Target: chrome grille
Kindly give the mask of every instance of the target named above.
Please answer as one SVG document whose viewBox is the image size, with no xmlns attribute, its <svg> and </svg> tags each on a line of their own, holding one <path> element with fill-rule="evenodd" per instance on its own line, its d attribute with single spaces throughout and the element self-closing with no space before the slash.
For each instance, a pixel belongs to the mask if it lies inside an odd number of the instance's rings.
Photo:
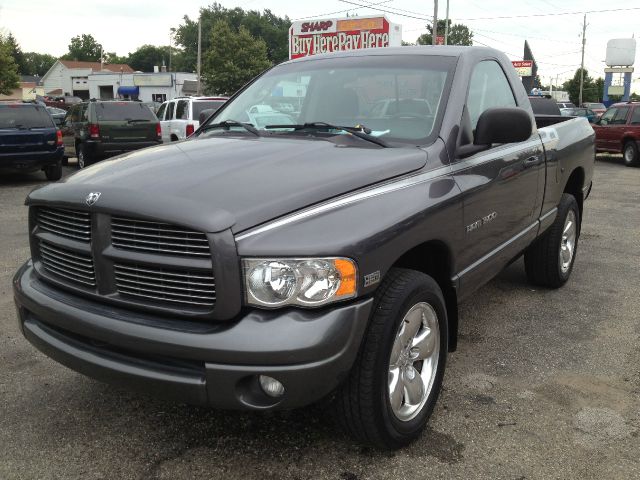
<svg viewBox="0 0 640 480">
<path fill-rule="evenodd" d="M 89 212 L 57 208 L 46 208 L 42 207 L 37 209 L 37 218 L 36 222 L 40 229 L 58 235 L 78 241 L 89 243 L 91 239 L 91 221 Z"/>
<path fill-rule="evenodd" d="M 215 287 L 215 281 L 211 270 L 188 270 L 144 265 L 115 263 L 116 286 L 120 294 L 148 300 L 158 300 L 171 303 L 184 304 L 213 308 L 216 300 Z"/>
<path fill-rule="evenodd" d="M 204 233 L 169 224 L 114 216 L 111 222 L 112 243 L 115 247 L 125 250 L 160 253 L 185 256 L 210 256 L 209 241 Z"/>
<path fill-rule="evenodd" d="M 42 264 L 48 273 L 61 277 L 74 283 L 85 286 L 96 287 L 96 281 L 93 261 L 90 254 L 70 250 L 45 241 L 41 240 L 39 244 L 40 256 Z"/>
</svg>

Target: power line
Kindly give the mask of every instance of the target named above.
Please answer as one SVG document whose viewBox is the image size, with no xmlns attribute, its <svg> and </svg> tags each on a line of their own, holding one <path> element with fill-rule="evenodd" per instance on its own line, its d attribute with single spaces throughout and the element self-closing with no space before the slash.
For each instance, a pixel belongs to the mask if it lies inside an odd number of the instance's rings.
<svg viewBox="0 0 640 480">
<path fill-rule="evenodd" d="M 313 18 L 324 17 L 337 14 L 344 13 L 354 10 L 358 10 L 362 8 L 368 8 L 365 6 L 359 7 L 343 10 L 324 13 L 318 14 L 292 19 L 292 21 L 296 21 L 301 20 Z M 392 2 L 394 0 L 384 0 L 379 2 L 370 4 L 373 5 L 379 5 Z"/>
<path fill-rule="evenodd" d="M 591 13 L 604 13 L 608 12 L 631 11 L 640 10 L 640 7 L 630 7 L 626 8 L 608 9 L 582 11 L 566 12 L 542 13 L 522 15 L 501 16 L 487 17 L 463 18 L 457 19 L 460 21 L 488 20 L 524 18 L 556 16 L 573 15 L 581 15 Z"/>
<path fill-rule="evenodd" d="M 425 16 L 419 17 L 403 13 L 394 12 L 388 9 L 384 9 L 365 4 L 365 5 L 351 1 L 345 0 L 339 0 L 340 2 L 358 6 L 362 8 L 370 8 L 370 9 L 387 13 L 404 17 L 409 18 L 425 21 L 431 21 L 432 19 Z M 392 8 L 394 7 L 389 7 Z"/>
</svg>

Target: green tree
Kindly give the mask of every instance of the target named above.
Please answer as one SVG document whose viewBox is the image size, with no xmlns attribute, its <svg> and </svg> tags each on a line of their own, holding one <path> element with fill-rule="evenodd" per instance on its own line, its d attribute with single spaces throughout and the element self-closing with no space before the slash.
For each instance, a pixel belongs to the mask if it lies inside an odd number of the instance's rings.
<svg viewBox="0 0 640 480">
<path fill-rule="evenodd" d="M 56 61 L 55 57 L 51 55 L 34 52 L 24 52 L 24 66 L 21 73 L 25 75 L 31 75 L 44 76 L 46 73 Z"/>
<path fill-rule="evenodd" d="M 261 39 L 254 38 L 245 27 L 241 26 L 236 33 L 227 22 L 219 20 L 215 23 L 209 34 L 210 47 L 204 56 L 202 68 L 203 79 L 207 89 L 213 93 L 231 95 L 246 83 L 271 65 L 267 53 L 266 43 Z"/>
<path fill-rule="evenodd" d="M 11 44 L 7 39 L 0 35 L 0 94 L 9 95 L 15 89 L 19 87 L 19 79 L 17 65 L 12 54 L 12 48 Z"/>
<path fill-rule="evenodd" d="M 447 43 L 449 45 L 454 45 L 471 46 L 473 43 L 473 34 L 467 26 L 463 24 L 452 24 L 449 18 L 449 27 Z M 420 45 L 432 45 L 433 31 L 433 25 L 427 25 L 428 32 L 418 37 L 416 43 Z M 444 36 L 447 20 L 438 20 L 438 29 L 437 36 Z"/>
<path fill-rule="evenodd" d="M 6 44 L 12 57 L 13 57 L 17 67 L 19 74 L 27 74 L 24 72 L 25 68 L 25 59 L 24 54 L 21 49 L 15 37 L 10 33 L 5 38 Z"/>
<path fill-rule="evenodd" d="M 156 46 L 147 44 L 140 47 L 135 51 L 129 54 L 127 63 L 135 70 L 146 72 L 153 72 L 153 66 L 161 66 L 164 61 L 165 66 L 169 64 L 169 50 L 168 46 Z M 173 51 L 172 54 L 173 57 L 177 52 Z M 174 63 L 175 58 L 172 58 L 172 63 Z M 176 71 L 176 67 L 171 69 Z"/>
<path fill-rule="evenodd" d="M 100 57 L 103 49 L 101 44 L 97 42 L 93 36 L 89 34 L 81 34 L 83 35 L 76 36 L 72 38 L 68 47 L 69 49 L 68 53 L 61 58 L 65 60 L 87 61 L 91 61 L 95 62 L 100 61 Z"/>
<path fill-rule="evenodd" d="M 261 12 L 253 10 L 246 11 L 241 8 L 228 9 L 215 2 L 208 7 L 200 9 L 200 16 L 202 27 L 202 32 L 210 32 L 216 22 L 221 20 L 226 22 L 233 31 L 238 31 L 241 26 L 245 27 L 253 37 L 263 39 L 266 45 L 268 58 L 271 62 L 278 63 L 288 59 L 288 31 L 292 21 L 287 16 L 279 17 L 268 10 Z M 178 45 L 182 47 L 182 68 L 187 71 L 196 71 L 198 28 L 198 19 L 191 19 L 186 15 L 181 25 L 175 29 L 175 39 Z M 202 53 L 207 52 L 212 44 L 212 37 L 202 34 Z"/>
<path fill-rule="evenodd" d="M 114 52 L 105 52 L 103 55 L 103 60 L 105 63 L 114 64 L 127 64 L 128 62 L 128 57 L 126 56 L 119 56 Z"/>
<path fill-rule="evenodd" d="M 602 89 L 598 90 L 598 85 L 588 74 L 588 72 L 585 68 L 584 72 L 583 83 L 583 95 L 582 102 L 595 102 L 600 101 L 602 93 Z M 577 105 L 579 104 L 580 76 L 581 69 L 579 67 L 575 73 L 573 78 L 565 82 L 562 87 L 562 89 L 568 92 L 571 102 Z"/>
</svg>

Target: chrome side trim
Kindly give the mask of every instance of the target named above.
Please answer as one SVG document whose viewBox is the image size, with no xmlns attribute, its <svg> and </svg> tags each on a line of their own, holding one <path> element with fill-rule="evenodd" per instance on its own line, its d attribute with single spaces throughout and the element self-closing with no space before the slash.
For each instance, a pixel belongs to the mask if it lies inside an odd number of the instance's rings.
<svg viewBox="0 0 640 480">
<path fill-rule="evenodd" d="M 548 217 L 557 213 L 558 209 L 559 208 L 555 207 L 548 212 L 544 214 L 540 217 L 540 221 L 541 223 L 548 218 Z"/>
<path fill-rule="evenodd" d="M 489 259 L 494 256 L 505 248 L 519 239 L 528 233 L 539 225 L 539 221 L 537 221 L 532 224 L 520 232 L 485 255 L 470 265 L 454 276 L 454 279 L 459 278 L 468 273 Z"/>
<path fill-rule="evenodd" d="M 427 172 L 407 177 L 401 180 L 388 183 L 356 193 L 343 196 L 338 198 L 300 211 L 283 217 L 241 234 L 235 237 L 235 241 L 240 241 L 245 239 L 300 220 L 354 203 L 388 193 L 415 186 L 445 175 L 451 171 L 450 166 L 443 166 Z"/>
</svg>

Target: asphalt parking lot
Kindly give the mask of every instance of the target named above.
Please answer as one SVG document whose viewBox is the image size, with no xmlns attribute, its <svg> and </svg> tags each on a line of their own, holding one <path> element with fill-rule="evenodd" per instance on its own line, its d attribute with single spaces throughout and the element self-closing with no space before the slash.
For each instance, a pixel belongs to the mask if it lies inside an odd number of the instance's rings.
<svg viewBox="0 0 640 480">
<path fill-rule="evenodd" d="M 640 479 L 640 169 L 625 168 L 619 156 L 598 156 L 592 195 L 587 202 L 576 263 L 570 283 L 558 291 L 539 290 L 527 284 L 522 261 L 517 261 L 460 307 L 462 325 L 458 351 L 450 355 L 443 391 L 427 431 L 418 442 L 399 452 L 383 453 L 360 446 L 345 436 L 333 422 L 326 406 L 273 414 L 253 414 L 210 410 L 163 402 L 102 384 L 67 369 L 39 353 L 18 332 L 10 281 L 18 266 L 29 257 L 24 199 L 29 190 L 44 183 L 44 174 L 0 176 L 0 479 L 335 479 L 342 480 L 442 478 L 476 479 Z"/>
</svg>

